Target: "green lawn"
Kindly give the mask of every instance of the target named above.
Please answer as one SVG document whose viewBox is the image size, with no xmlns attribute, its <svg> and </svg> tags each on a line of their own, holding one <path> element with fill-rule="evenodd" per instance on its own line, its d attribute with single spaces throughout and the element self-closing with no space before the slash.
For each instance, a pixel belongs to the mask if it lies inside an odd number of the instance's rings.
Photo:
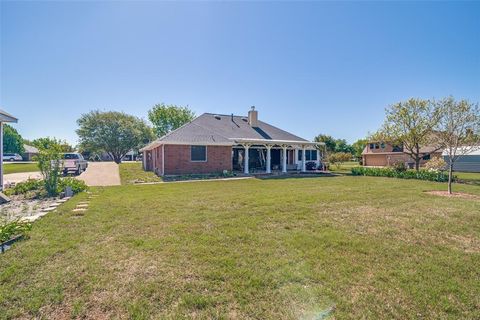
<svg viewBox="0 0 480 320">
<path fill-rule="evenodd" d="M 330 171 L 334 173 L 344 174 L 348 174 L 351 173 L 351 169 L 354 167 L 360 166 L 359 162 L 353 161 L 349 161 L 351 162 L 346 162 L 336 165 L 330 165 Z"/>
<path fill-rule="evenodd" d="M 141 162 L 129 162 L 125 163 L 120 163 L 120 173 L 121 181 L 122 185 L 125 185 L 144 182 L 150 183 L 148 182 L 160 182 L 163 180 L 152 172 L 147 172 L 143 170 Z"/>
<path fill-rule="evenodd" d="M 207 319 L 322 319 L 329 314 L 336 319 L 480 319 L 480 200 L 447 198 L 426 194 L 422 191 L 445 189 L 445 184 L 388 178 L 341 176 L 290 179 L 219 181 L 112 187 L 92 190 L 100 195 L 91 201 L 90 208 L 84 216 L 75 216 L 71 211 L 77 202 L 85 200 L 86 194 L 80 195 L 34 224 L 30 239 L 19 243 L 0 257 L 0 318 L 89 318 L 174 319 L 188 318 Z M 480 195 L 480 186 L 455 185 L 455 190 Z"/>
<path fill-rule="evenodd" d="M 39 171 L 38 164 L 36 163 L 13 163 L 5 164 L 4 162 L 4 174 L 16 173 L 27 172 L 32 172 Z"/>
<path fill-rule="evenodd" d="M 480 173 L 466 172 L 455 172 L 454 175 L 456 175 L 459 180 L 466 183 L 480 185 Z"/>
</svg>

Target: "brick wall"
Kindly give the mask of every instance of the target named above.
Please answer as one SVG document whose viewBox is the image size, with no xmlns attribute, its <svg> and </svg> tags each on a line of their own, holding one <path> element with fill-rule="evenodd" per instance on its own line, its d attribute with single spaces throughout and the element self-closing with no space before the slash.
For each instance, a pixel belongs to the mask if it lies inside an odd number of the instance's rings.
<svg viewBox="0 0 480 320">
<path fill-rule="evenodd" d="M 411 157 L 404 153 L 377 154 L 370 153 L 372 154 L 364 154 L 363 157 L 365 166 L 390 166 L 397 162 L 414 162 Z M 436 157 L 441 157 L 440 151 L 435 153 L 431 154 L 431 158 Z M 428 160 L 421 160 L 419 165 L 423 166 Z"/>
<path fill-rule="evenodd" d="M 164 163 L 165 175 L 199 174 L 214 173 L 220 173 L 224 170 L 232 170 L 232 146 L 207 146 L 207 162 L 191 162 L 191 146 L 187 145 L 164 145 L 164 151 L 165 153 L 164 157 L 165 165 Z M 160 174 L 161 168 L 157 169 Z"/>
</svg>

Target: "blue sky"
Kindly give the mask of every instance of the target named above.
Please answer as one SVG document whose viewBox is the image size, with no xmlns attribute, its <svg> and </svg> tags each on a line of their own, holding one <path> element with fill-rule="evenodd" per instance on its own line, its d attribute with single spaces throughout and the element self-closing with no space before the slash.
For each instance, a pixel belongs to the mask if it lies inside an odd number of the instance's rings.
<svg viewBox="0 0 480 320">
<path fill-rule="evenodd" d="M 382 124 L 385 106 L 411 97 L 436 98 L 451 95 L 480 103 L 480 2 L 410 2 L 366 3 L 300 2 L 246 2 L 242 3 L 196 2 L 31 2 L 1 2 L 1 60 L 0 107 L 21 119 L 17 127 L 26 139 L 52 135 L 76 143 L 76 120 L 80 115 L 93 109 L 118 110 L 146 118 L 148 109 L 156 103 L 187 105 L 198 114 L 205 112 L 245 114 L 252 104 L 259 110 L 259 118 L 309 139 L 322 132 L 352 142 L 376 130 Z"/>
</svg>

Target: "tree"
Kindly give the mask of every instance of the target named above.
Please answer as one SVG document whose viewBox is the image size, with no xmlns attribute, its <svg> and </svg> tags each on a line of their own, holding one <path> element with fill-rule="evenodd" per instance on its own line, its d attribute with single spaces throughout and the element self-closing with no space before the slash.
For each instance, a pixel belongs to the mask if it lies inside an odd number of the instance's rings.
<svg viewBox="0 0 480 320">
<path fill-rule="evenodd" d="M 155 138 L 151 128 L 142 119 L 120 112 L 111 111 L 109 112 L 103 112 L 96 110 L 83 115 L 76 121 L 80 128 L 76 131 L 80 139 L 80 148 L 84 150 L 88 150 L 92 152 L 105 152 L 109 154 L 116 163 L 121 163 L 122 158 L 130 151 L 138 149 Z"/>
<path fill-rule="evenodd" d="M 438 136 L 439 143 L 445 147 L 445 152 L 447 156 L 447 165 L 449 173 L 448 186 L 448 194 L 452 193 L 453 170 L 455 162 L 461 157 L 476 150 L 480 150 L 480 110 L 478 104 L 471 103 L 466 100 L 455 101 L 454 97 L 448 97 L 438 102 L 437 104 L 442 113 L 441 119 L 438 125 Z"/>
<path fill-rule="evenodd" d="M 318 134 L 314 139 L 315 142 L 321 142 L 325 143 L 325 150 L 328 154 L 329 153 L 335 152 L 336 142 L 336 140 L 331 136 L 323 134 Z"/>
<path fill-rule="evenodd" d="M 332 153 L 328 155 L 327 159 L 328 163 L 334 165 L 339 169 L 341 164 L 343 164 L 343 163 L 351 160 L 353 156 L 352 155 L 351 153 L 339 152 L 335 153 Z"/>
<path fill-rule="evenodd" d="M 44 179 L 44 183 L 46 191 L 49 196 L 54 196 L 58 195 L 58 184 L 61 172 L 62 161 L 62 156 L 61 141 L 54 138 L 42 138 L 43 144 L 38 143 L 36 146 L 39 150 L 36 160 L 38 161 L 38 166 L 41 173 Z"/>
<path fill-rule="evenodd" d="M 336 139 L 335 142 L 335 152 L 346 153 L 350 153 L 351 155 L 354 151 L 353 147 L 347 143 L 348 142 L 344 139 Z"/>
<path fill-rule="evenodd" d="M 16 153 L 20 154 L 24 152 L 23 140 L 21 136 L 16 129 L 11 126 L 7 124 L 4 124 L 3 127 L 4 132 L 3 133 L 3 152 L 8 153 Z"/>
<path fill-rule="evenodd" d="M 436 134 L 433 129 L 439 124 L 441 116 L 441 111 L 437 104 L 432 101 L 412 98 L 404 102 L 400 102 L 391 106 L 386 109 L 386 117 L 385 122 L 382 128 L 374 137 L 383 141 L 387 141 L 393 143 L 403 144 L 404 152 L 412 158 L 415 163 L 415 168 L 418 172 L 420 166 L 420 162 L 423 157 L 442 149 L 442 145 L 437 143 Z M 421 152 L 421 149 L 427 146 L 433 147 L 427 153 Z"/>
<path fill-rule="evenodd" d="M 187 107 L 183 107 L 174 105 L 166 105 L 163 103 L 157 104 L 148 112 L 148 118 L 152 123 L 154 127 L 155 134 L 159 137 L 163 136 L 168 133 L 191 121 L 195 118 L 195 113 Z"/>
<path fill-rule="evenodd" d="M 59 149 L 61 153 L 66 153 L 75 151 L 74 150 L 74 148 L 64 140 L 58 140 L 54 138 L 53 139 L 49 137 L 44 137 L 46 138 L 39 138 L 35 139 L 30 143 L 34 146 L 39 149 L 47 149 L 51 147 L 54 147 Z"/>
<path fill-rule="evenodd" d="M 353 154 L 354 156 L 357 160 L 362 158 L 362 153 L 364 149 L 367 145 L 369 141 L 368 139 L 358 139 L 352 146 L 353 150 Z"/>
</svg>

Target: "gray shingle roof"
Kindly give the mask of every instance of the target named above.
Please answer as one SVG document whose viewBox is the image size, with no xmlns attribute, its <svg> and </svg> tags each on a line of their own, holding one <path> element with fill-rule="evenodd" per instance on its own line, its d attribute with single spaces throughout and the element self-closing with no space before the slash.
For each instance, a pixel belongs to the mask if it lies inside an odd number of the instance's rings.
<svg viewBox="0 0 480 320">
<path fill-rule="evenodd" d="M 151 145 L 156 145 L 164 143 L 213 144 L 233 145 L 233 139 L 258 139 L 275 140 L 298 141 L 307 142 L 307 140 L 271 125 L 262 121 L 258 121 L 258 127 L 251 127 L 248 122 L 248 118 L 242 116 L 220 115 L 209 113 L 204 113 L 190 122 L 153 142 Z"/>
<path fill-rule="evenodd" d="M 24 144 L 24 147 L 25 153 L 33 153 L 35 154 L 39 152 L 37 148 L 36 147 Z"/>
</svg>

